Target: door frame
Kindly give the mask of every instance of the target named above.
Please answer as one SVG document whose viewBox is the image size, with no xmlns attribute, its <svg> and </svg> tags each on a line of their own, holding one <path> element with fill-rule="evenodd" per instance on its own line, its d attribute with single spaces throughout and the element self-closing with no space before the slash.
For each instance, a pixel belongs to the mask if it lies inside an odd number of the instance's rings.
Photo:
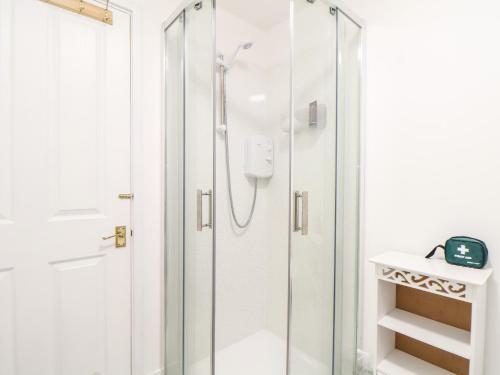
<svg viewBox="0 0 500 375">
<path fill-rule="evenodd" d="M 142 9 L 139 0 L 114 0 L 109 2 L 109 8 L 124 12 L 129 15 L 130 21 L 130 118 L 131 123 L 130 128 L 130 179 L 130 193 L 134 193 L 134 198 L 130 202 L 130 221 L 133 234 L 130 238 L 131 274 L 131 319 L 130 323 L 131 335 L 131 375 L 144 375 L 144 309 L 143 302 L 145 284 L 144 279 L 144 260 L 145 238 L 143 224 L 145 216 L 145 190 L 141 172 L 144 164 L 143 151 L 141 96 L 142 77 L 141 72 L 141 31 Z M 107 2 L 106 0 L 93 0 L 104 7 Z"/>
</svg>

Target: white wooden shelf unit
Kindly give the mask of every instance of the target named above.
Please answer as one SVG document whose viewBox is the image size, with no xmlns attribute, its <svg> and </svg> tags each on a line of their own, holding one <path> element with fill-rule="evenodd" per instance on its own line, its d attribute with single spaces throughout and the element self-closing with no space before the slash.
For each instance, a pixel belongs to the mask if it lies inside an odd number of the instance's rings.
<svg viewBox="0 0 500 375">
<path fill-rule="evenodd" d="M 465 359 L 469 361 L 468 375 L 483 375 L 483 354 L 485 338 L 485 321 L 487 282 L 492 272 L 491 268 L 480 270 L 450 265 L 441 259 L 424 259 L 426 257 L 398 252 L 387 252 L 369 260 L 376 265 L 377 287 L 377 334 L 376 375 L 448 375 L 454 373 L 399 350 L 396 346 L 396 335 L 399 334 L 422 343 Z M 397 308 L 396 291 L 398 285 L 419 290 L 426 293 L 430 293 L 470 304 L 470 331 L 450 325 Z"/>
</svg>

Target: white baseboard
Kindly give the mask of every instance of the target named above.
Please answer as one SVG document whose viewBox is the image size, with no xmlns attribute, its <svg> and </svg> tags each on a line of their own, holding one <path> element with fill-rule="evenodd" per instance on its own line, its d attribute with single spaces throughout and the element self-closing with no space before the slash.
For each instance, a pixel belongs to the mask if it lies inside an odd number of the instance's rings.
<svg viewBox="0 0 500 375">
<path fill-rule="evenodd" d="M 159 369 L 149 374 L 150 375 L 164 375 L 164 371 L 163 369 Z"/>
</svg>

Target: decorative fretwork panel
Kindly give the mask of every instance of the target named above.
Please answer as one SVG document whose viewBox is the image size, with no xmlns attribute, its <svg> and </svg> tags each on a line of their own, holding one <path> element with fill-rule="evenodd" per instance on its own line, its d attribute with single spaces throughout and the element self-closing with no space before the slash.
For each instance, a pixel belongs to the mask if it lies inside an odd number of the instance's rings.
<svg viewBox="0 0 500 375">
<path fill-rule="evenodd" d="M 416 288 L 421 289 L 438 294 L 440 294 L 459 299 L 467 299 L 467 288 L 465 284 L 459 283 L 444 279 L 437 278 L 408 271 L 401 270 L 386 266 L 382 267 L 380 276 L 381 278 L 391 282 Z"/>
</svg>

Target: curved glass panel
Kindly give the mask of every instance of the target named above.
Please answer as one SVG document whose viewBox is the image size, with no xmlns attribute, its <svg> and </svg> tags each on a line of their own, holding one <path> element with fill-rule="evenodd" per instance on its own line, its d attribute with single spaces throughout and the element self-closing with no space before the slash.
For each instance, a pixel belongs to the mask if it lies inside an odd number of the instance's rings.
<svg viewBox="0 0 500 375">
<path fill-rule="evenodd" d="M 214 70 L 213 35 L 213 6 L 211 1 L 205 0 L 185 9 L 182 15 L 166 29 L 166 129 L 165 133 L 166 151 L 166 218 L 165 222 L 166 300 L 166 366 L 168 375 L 208 375 L 212 373 L 213 311 L 213 204 L 214 200 L 213 167 L 213 74 Z"/>
<path fill-rule="evenodd" d="M 336 15 L 331 13 L 329 3 L 322 1 L 309 2 L 304 0 L 295 0 L 293 4 L 293 101 L 292 202 L 292 229 L 290 245 L 290 267 L 291 289 L 289 348 L 289 375 L 331 375 L 333 365 L 334 283 L 335 257 L 336 135 Z"/>
<path fill-rule="evenodd" d="M 213 7 L 211 1 L 206 0 L 185 10 L 186 33 L 185 40 L 185 155 L 185 205 L 184 232 L 185 250 L 184 273 L 184 347 L 185 375 L 211 375 L 212 367 L 213 303 L 213 155 L 213 107 L 213 73 L 214 69 L 213 32 Z"/>
</svg>

